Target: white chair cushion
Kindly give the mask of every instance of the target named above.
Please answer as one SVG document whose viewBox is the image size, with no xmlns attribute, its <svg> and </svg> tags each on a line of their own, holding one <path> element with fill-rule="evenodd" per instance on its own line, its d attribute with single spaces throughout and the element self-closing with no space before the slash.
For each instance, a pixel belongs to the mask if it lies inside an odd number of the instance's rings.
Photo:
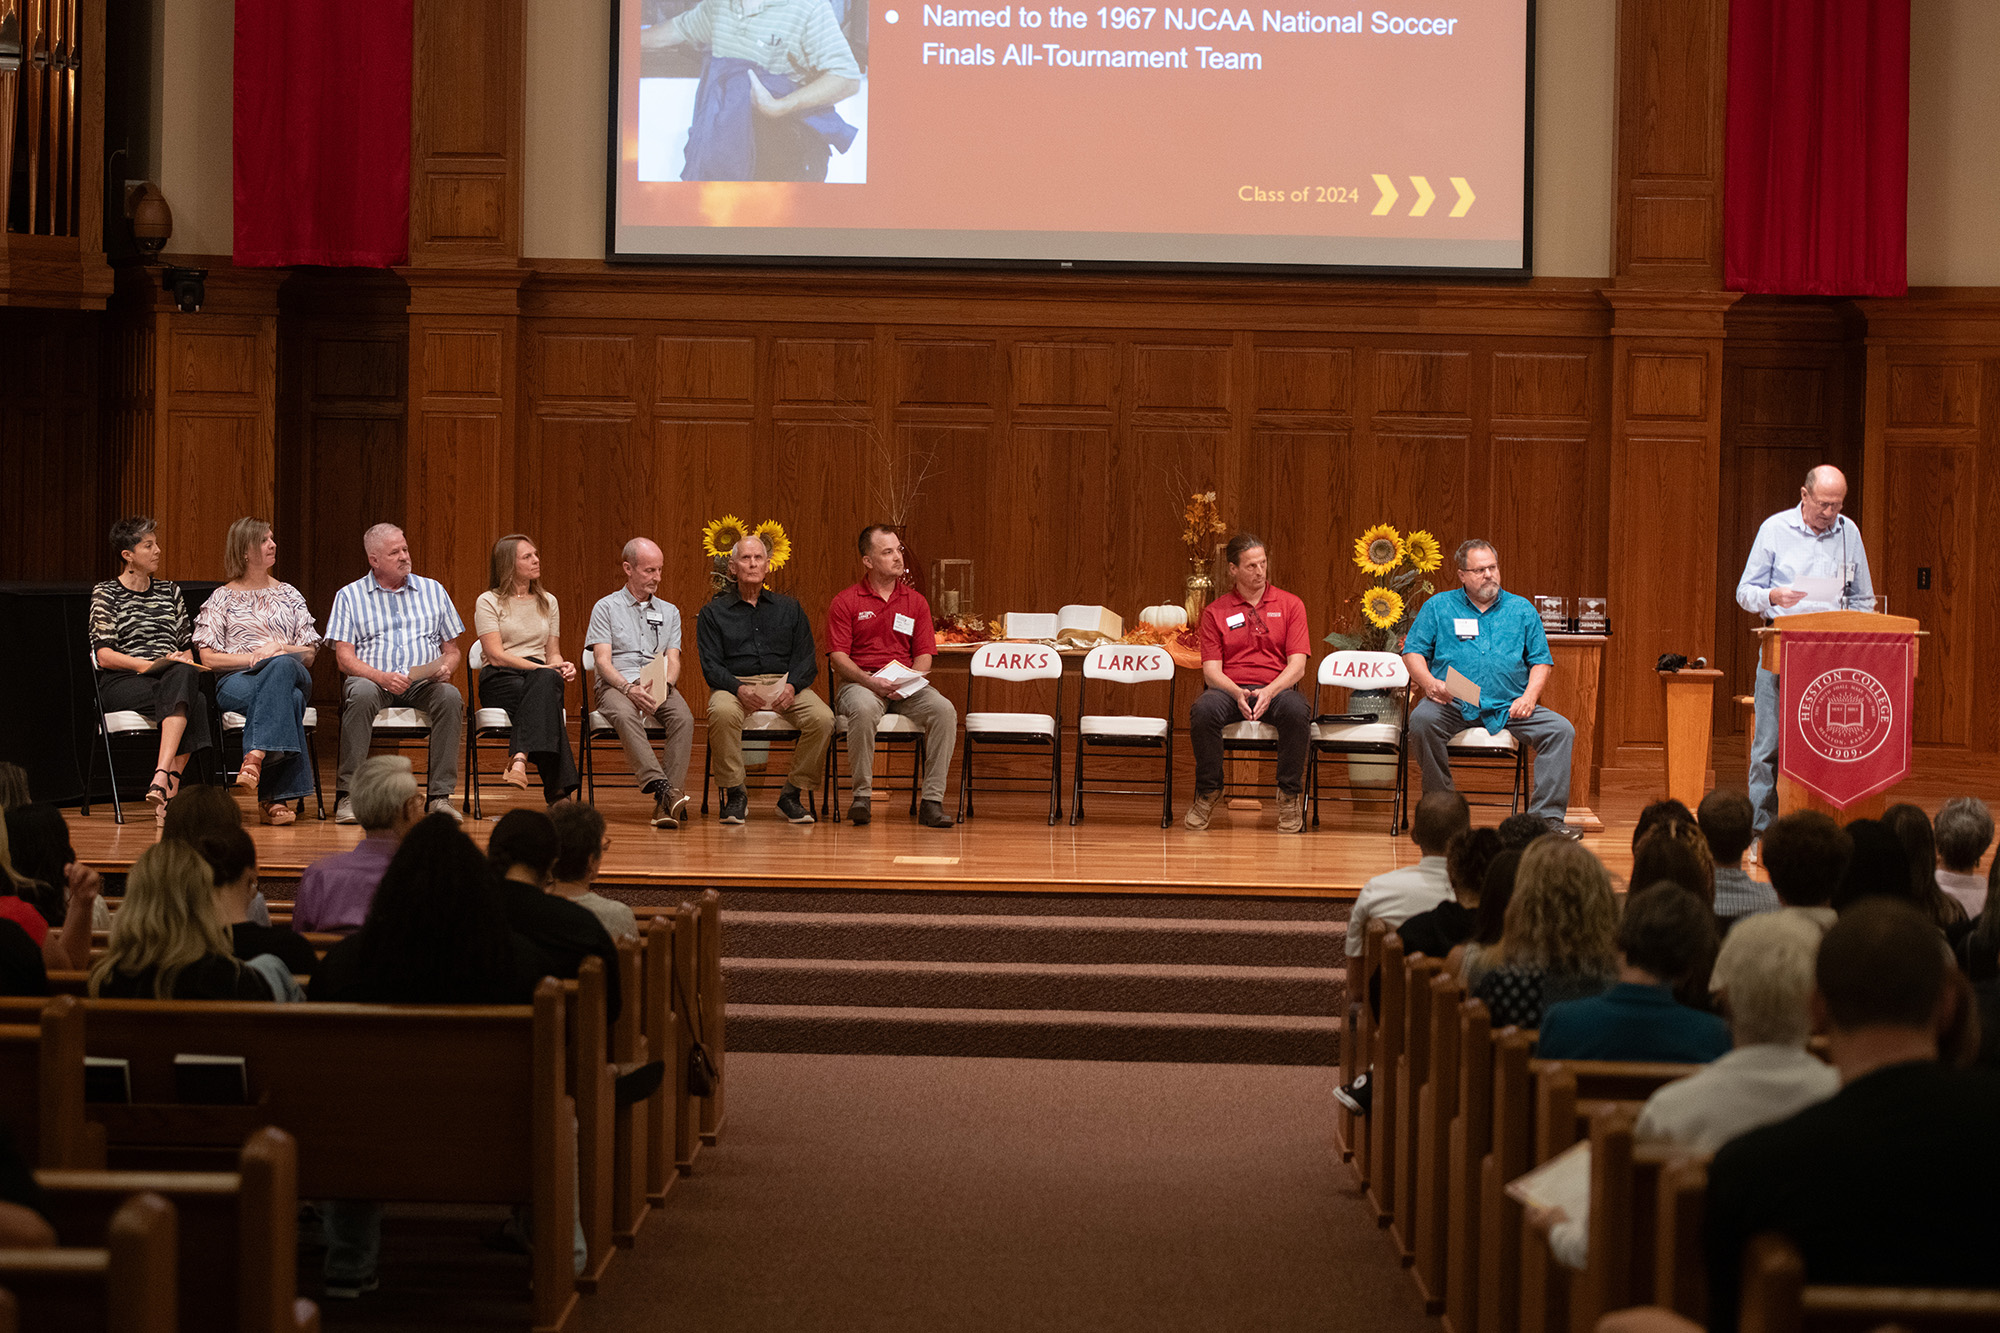
<svg viewBox="0 0 2000 1333">
<path fill-rule="evenodd" d="M 877 735 L 894 734 L 921 735 L 924 729 L 915 718 L 903 714 L 887 713 L 879 721 L 876 728 Z M 835 732 L 844 735 L 849 731 L 850 719 L 846 714 L 835 713 Z"/>
<path fill-rule="evenodd" d="M 1158 737 L 1166 735 L 1169 729 L 1168 720 L 1161 717 L 1120 715 L 1087 715 L 1080 718 L 1080 733 L 1085 736 L 1130 737 Z"/>
<path fill-rule="evenodd" d="M 992 712 L 976 712 L 966 714 L 965 727 L 968 733 L 983 732 L 1053 735 L 1056 724 L 1052 715 L 1036 713 Z"/>
<path fill-rule="evenodd" d="M 396 728 L 429 730 L 429 722 L 427 717 L 421 710 L 407 707 L 389 707 L 378 711 L 373 724 L 375 729 Z"/>
<path fill-rule="evenodd" d="M 1518 742 L 1511 732 L 1504 730 L 1497 734 L 1489 734 L 1483 726 L 1475 726 L 1452 736 L 1446 744 L 1451 747 L 1472 748 L 1484 748 L 1502 751 L 1512 751 L 1518 749 Z"/>
<path fill-rule="evenodd" d="M 483 707 L 478 709 L 475 718 L 475 727 L 480 730 L 499 729 L 508 729 L 512 727 L 511 716 L 506 709 Z"/>
<path fill-rule="evenodd" d="M 1279 737 L 1278 729 L 1272 724 L 1260 721 L 1241 721 L 1223 726 L 1222 735 L 1224 741 L 1277 741 Z"/>
<path fill-rule="evenodd" d="M 157 724 L 143 714 L 135 711 L 122 710 L 105 713 L 105 724 L 107 731 L 113 734 L 157 730 Z"/>
<path fill-rule="evenodd" d="M 246 726 L 245 716 L 236 712 L 224 712 L 222 725 L 225 731 L 240 731 Z M 316 708 L 308 706 L 303 712 L 302 725 L 307 731 L 316 728 L 317 718 Z"/>
<path fill-rule="evenodd" d="M 770 735 L 795 737 L 800 734 L 797 728 L 789 724 L 780 713 L 774 711 L 760 710 L 747 716 L 744 721 L 743 734 L 766 733 Z"/>
<path fill-rule="evenodd" d="M 1362 745 L 1397 744 L 1401 730 L 1396 724 L 1383 722 L 1349 724 L 1316 722 L 1311 725 L 1310 738 L 1313 743 L 1324 745 Z"/>
</svg>

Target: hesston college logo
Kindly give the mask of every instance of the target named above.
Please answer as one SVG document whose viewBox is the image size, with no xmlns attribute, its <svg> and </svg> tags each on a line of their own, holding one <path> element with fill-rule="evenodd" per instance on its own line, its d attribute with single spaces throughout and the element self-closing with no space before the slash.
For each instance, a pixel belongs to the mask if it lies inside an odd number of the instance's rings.
<svg viewBox="0 0 2000 1333">
<path fill-rule="evenodd" d="M 1873 754 L 1890 735 L 1894 718 L 1890 692 L 1873 674 L 1855 668 L 1839 668 L 1822 673 L 1808 685 L 1798 700 L 1799 733 L 1814 753 L 1832 762 L 1858 762 Z"/>
</svg>

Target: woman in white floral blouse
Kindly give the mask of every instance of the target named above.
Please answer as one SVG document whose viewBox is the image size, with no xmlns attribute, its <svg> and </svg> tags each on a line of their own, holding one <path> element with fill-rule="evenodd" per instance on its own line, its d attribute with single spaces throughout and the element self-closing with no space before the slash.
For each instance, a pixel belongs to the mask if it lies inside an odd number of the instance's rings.
<svg viewBox="0 0 2000 1333">
<path fill-rule="evenodd" d="M 215 697 L 223 710 L 244 715 L 243 758 L 237 785 L 255 790 L 265 824 L 290 824 L 296 819 L 289 804 L 313 790 L 312 776 L 305 757 L 304 713 L 312 690 L 310 671 L 320 641 L 312 615 L 298 589 L 272 577 L 277 548 L 269 523 L 248 516 L 232 524 L 225 542 L 224 566 L 228 581 L 212 593 L 197 616 L 194 638 L 203 650 L 203 662 L 220 673 Z"/>
</svg>

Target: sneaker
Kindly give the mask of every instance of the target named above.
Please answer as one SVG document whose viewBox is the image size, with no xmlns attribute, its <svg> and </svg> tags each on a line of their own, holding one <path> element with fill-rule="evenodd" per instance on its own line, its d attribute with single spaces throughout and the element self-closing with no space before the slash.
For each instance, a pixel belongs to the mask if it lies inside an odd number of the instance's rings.
<svg viewBox="0 0 2000 1333">
<path fill-rule="evenodd" d="M 1367 1072 L 1363 1072 L 1347 1085 L 1335 1088 L 1331 1094 L 1337 1103 L 1354 1115 L 1365 1117 L 1369 1114 L 1372 1098 L 1371 1075 Z"/>
<path fill-rule="evenodd" d="M 1551 817 L 1546 821 L 1549 832 L 1557 836 L 1573 841 L 1580 841 L 1583 835 L 1583 830 L 1568 825 L 1560 819 Z"/>
<path fill-rule="evenodd" d="M 719 822 L 726 825 L 740 825 L 744 823 L 747 815 L 747 791 L 744 787 L 727 788 L 723 793 L 719 818 Z"/>
<path fill-rule="evenodd" d="M 1186 814 L 1184 822 L 1188 829 L 1197 831 L 1204 830 L 1208 827 L 1214 809 L 1222 796 L 1218 790 L 1205 793 L 1197 793 Z"/>
<path fill-rule="evenodd" d="M 685 824 L 689 818 L 690 798 L 686 792 L 677 788 L 670 788 L 666 808 L 678 824 Z"/>
<path fill-rule="evenodd" d="M 869 824 L 872 818 L 871 803 L 871 798 L 865 797 L 857 797 L 850 800 L 849 821 L 856 826 L 864 826 Z"/>
<path fill-rule="evenodd" d="M 619 1107 L 627 1107 L 648 1099 L 662 1086 L 665 1069 L 664 1061 L 656 1060 L 627 1069 L 617 1074 L 614 1081 L 614 1104 Z"/>
<path fill-rule="evenodd" d="M 379 1277 L 374 1274 L 359 1278 L 327 1278 L 324 1289 L 324 1295 L 330 1299 L 352 1300 L 379 1288 Z"/>
<path fill-rule="evenodd" d="M 454 806 L 448 797 L 434 797 L 429 800 L 426 809 L 426 815 L 442 813 L 450 817 L 454 822 L 463 823 L 466 816 Z"/>
<path fill-rule="evenodd" d="M 920 804 L 917 822 L 922 826 L 934 828 L 955 828 L 955 818 L 943 811 L 941 801 L 924 800 Z"/>
<path fill-rule="evenodd" d="M 350 797 L 342 795 L 337 800 L 334 818 L 335 824 L 348 825 L 358 824 L 358 820 L 354 813 Z"/>
<path fill-rule="evenodd" d="M 672 810 L 671 793 L 667 786 L 662 785 L 654 791 L 655 808 L 650 821 L 652 827 L 673 829 L 678 827 L 678 819 Z"/>
<path fill-rule="evenodd" d="M 800 800 L 798 789 L 788 784 L 782 790 L 776 804 L 779 813 L 792 824 L 811 824 L 816 822 L 815 816 L 804 807 Z"/>
<path fill-rule="evenodd" d="M 1289 834 L 1303 833 L 1304 829 L 1305 803 L 1303 793 L 1289 793 L 1280 791 L 1278 798 L 1279 815 L 1278 832 Z"/>
</svg>

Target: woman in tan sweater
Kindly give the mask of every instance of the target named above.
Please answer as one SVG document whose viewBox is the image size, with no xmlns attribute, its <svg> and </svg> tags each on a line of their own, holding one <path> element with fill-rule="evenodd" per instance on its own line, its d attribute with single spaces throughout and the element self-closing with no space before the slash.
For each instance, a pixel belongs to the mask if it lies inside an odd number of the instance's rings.
<svg viewBox="0 0 2000 1333">
<path fill-rule="evenodd" d="M 512 786 L 527 788 L 527 765 L 531 759 L 540 773 L 547 802 L 553 804 L 572 795 L 580 785 L 563 717 L 565 685 L 577 677 L 576 667 L 561 656 L 559 605 L 541 586 L 539 552 L 527 536 L 512 533 L 497 540 L 491 556 L 491 586 L 475 603 L 474 625 L 485 661 L 477 682 L 480 706 L 506 709 L 513 721 L 509 765 L 502 777 Z"/>
</svg>

